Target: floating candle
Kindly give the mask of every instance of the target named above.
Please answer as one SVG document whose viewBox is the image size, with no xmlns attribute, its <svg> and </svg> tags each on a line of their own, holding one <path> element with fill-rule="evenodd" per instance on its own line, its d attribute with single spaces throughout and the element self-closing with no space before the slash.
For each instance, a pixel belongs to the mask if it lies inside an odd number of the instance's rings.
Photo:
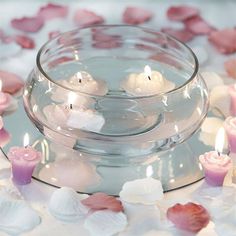
<svg viewBox="0 0 236 236">
<path fill-rule="evenodd" d="M 164 93 L 171 90 L 175 87 L 175 84 L 165 79 L 160 72 L 156 71 L 152 71 L 150 67 L 147 64 L 144 68 L 144 72 L 139 74 L 135 74 L 135 73 L 129 75 L 128 79 L 122 81 L 121 87 L 129 94 L 135 96 L 145 96 L 154 95 L 160 93 Z"/>
<path fill-rule="evenodd" d="M 100 114 L 91 109 L 87 109 L 76 107 L 73 106 L 74 102 L 76 99 L 76 94 L 72 92 L 70 92 L 68 102 L 70 108 L 68 117 L 67 124 L 70 127 L 95 132 L 99 132 L 105 123 L 105 121 L 104 117 Z"/>
<path fill-rule="evenodd" d="M 23 185 L 30 183 L 31 181 L 32 174 L 36 165 L 37 164 L 38 164 L 41 158 L 41 153 L 37 151 L 33 148 L 29 146 L 29 135 L 26 133 L 24 137 L 24 147 L 11 147 L 8 153 L 8 157 L 12 165 L 12 170 L 13 180 L 16 184 Z"/>
<path fill-rule="evenodd" d="M 123 185 L 122 190 L 119 195 L 120 195 L 121 199 L 127 202 L 134 203 L 141 203 L 146 205 L 150 205 L 154 204 L 159 200 L 163 198 L 163 190 L 161 182 L 151 177 L 153 173 L 153 171 L 152 166 L 148 166 L 146 170 L 146 174 L 147 178 L 139 179 L 132 181 L 127 182 Z"/>
<path fill-rule="evenodd" d="M 227 173 L 231 168 L 232 166 L 232 162 L 231 158 L 227 155 L 222 154 L 223 149 L 224 145 L 224 128 L 220 128 L 217 134 L 216 139 L 215 147 L 215 151 L 207 152 L 203 155 L 200 155 L 199 159 L 202 166 L 205 172 L 205 179 L 208 184 L 214 186 L 222 186 L 224 181 L 224 179 Z"/>
</svg>

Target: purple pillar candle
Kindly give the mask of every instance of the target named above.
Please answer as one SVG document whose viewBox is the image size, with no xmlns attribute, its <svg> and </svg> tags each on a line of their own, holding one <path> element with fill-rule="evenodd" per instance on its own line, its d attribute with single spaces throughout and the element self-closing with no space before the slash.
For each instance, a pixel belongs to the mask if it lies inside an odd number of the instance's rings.
<svg viewBox="0 0 236 236">
<path fill-rule="evenodd" d="M 25 147 L 11 147 L 8 153 L 8 157 L 12 165 L 12 174 L 13 180 L 16 184 L 21 185 L 29 184 L 31 181 L 32 174 L 34 170 L 36 165 L 40 162 L 41 158 L 41 153 L 37 151 L 33 148 L 24 144 Z M 27 135 L 24 137 L 28 137 Z M 27 138 L 23 139 L 26 140 Z"/>
<path fill-rule="evenodd" d="M 225 176 L 232 167 L 232 162 L 231 158 L 227 155 L 220 154 L 216 151 L 210 151 L 212 152 L 207 152 L 199 157 L 200 162 L 204 170 L 205 174 L 205 179 L 208 184 L 214 186 L 222 186 L 224 181 Z"/>
</svg>

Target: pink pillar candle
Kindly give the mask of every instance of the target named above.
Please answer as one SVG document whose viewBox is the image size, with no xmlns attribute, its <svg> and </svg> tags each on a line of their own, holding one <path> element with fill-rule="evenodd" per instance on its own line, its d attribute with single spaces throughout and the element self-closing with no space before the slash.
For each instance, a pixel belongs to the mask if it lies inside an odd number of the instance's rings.
<svg viewBox="0 0 236 236">
<path fill-rule="evenodd" d="M 236 117 L 229 117 L 224 121 L 223 125 L 225 129 L 227 136 L 229 147 L 231 153 L 236 153 Z"/>
<path fill-rule="evenodd" d="M 214 186 L 222 186 L 224 181 L 225 176 L 232 167 L 232 162 L 231 158 L 227 155 L 220 154 L 220 156 L 217 151 L 211 151 L 199 156 L 199 159 L 205 173 L 205 179 L 208 184 Z"/>
<path fill-rule="evenodd" d="M 8 154 L 8 157 L 12 165 L 12 170 L 13 180 L 16 184 L 23 185 L 30 183 L 31 181 L 32 174 L 35 168 L 36 164 L 38 164 L 41 159 L 41 153 L 37 151 L 33 148 L 29 146 L 27 147 L 14 147 L 10 148 L 10 150 Z"/>
<path fill-rule="evenodd" d="M 236 84 L 229 86 L 230 103 L 230 113 L 231 115 L 236 116 Z"/>
</svg>

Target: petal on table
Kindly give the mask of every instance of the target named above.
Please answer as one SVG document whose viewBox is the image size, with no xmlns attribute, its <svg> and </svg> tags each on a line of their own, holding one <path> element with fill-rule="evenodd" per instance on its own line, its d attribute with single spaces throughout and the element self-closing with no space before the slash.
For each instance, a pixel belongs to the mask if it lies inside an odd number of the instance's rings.
<svg viewBox="0 0 236 236">
<path fill-rule="evenodd" d="M 184 21 L 185 27 L 191 32 L 196 35 L 205 35 L 209 34 L 215 30 L 215 29 L 206 22 L 202 17 L 198 16 L 194 16 L 194 17 L 188 19 Z"/>
<path fill-rule="evenodd" d="M 68 7 L 66 6 L 61 5 L 57 4 L 49 3 L 48 4 L 40 8 L 38 12 L 38 16 L 44 20 L 44 21 L 49 20 L 56 18 L 63 18 L 67 16 L 68 14 Z"/>
<path fill-rule="evenodd" d="M 228 59 L 224 64 L 224 67 L 228 75 L 233 78 L 236 79 L 236 58 L 230 58 L 232 59 Z"/>
<path fill-rule="evenodd" d="M 167 16 L 170 20 L 179 21 L 183 21 L 199 14 L 199 10 L 197 8 L 190 6 L 184 5 L 180 5 L 182 6 L 174 6 L 170 7 L 167 11 Z"/>
<path fill-rule="evenodd" d="M 136 25 L 137 24 L 141 24 L 148 21 L 153 17 L 153 13 L 150 11 L 146 9 L 144 9 L 140 7 L 127 7 L 124 12 L 123 15 L 123 22 L 128 24 L 132 24 Z"/>
<path fill-rule="evenodd" d="M 174 37 L 179 40 L 183 42 L 187 42 L 191 41 L 194 37 L 193 33 L 192 33 L 187 29 L 183 28 L 185 29 L 175 29 L 168 27 L 167 28 L 163 28 L 161 31 Z"/>
<path fill-rule="evenodd" d="M 2 83 L 2 88 L 3 92 L 5 92 L 11 94 L 15 94 L 21 90 L 24 86 L 24 83 L 22 79 L 17 75 L 13 73 L 6 71 L 0 70 L 0 76 Z"/>
<path fill-rule="evenodd" d="M 177 204 L 171 207 L 167 210 L 167 217 L 171 222 L 175 224 L 176 227 L 185 230 L 190 231 L 195 233 L 199 231 L 203 228 L 207 226 L 210 220 L 210 217 L 207 211 L 203 206 L 190 202 L 188 203 L 183 205 L 181 204 Z"/>
<path fill-rule="evenodd" d="M 234 28 L 230 29 L 225 29 L 217 31 L 212 32 L 209 36 L 208 39 L 217 49 L 220 52 L 226 54 L 228 54 L 236 52 L 236 29 L 232 29 Z"/>
<path fill-rule="evenodd" d="M 97 24 L 101 24 L 104 23 L 104 18 L 91 11 L 90 11 L 83 9 L 78 9 L 75 13 L 74 17 L 74 21 L 76 25 L 83 27 L 89 26 Z"/>
<path fill-rule="evenodd" d="M 112 196 L 110 196 L 104 193 L 98 192 L 100 193 L 96 193 L 83 200 L 82 201 L 83 204 L 91 209 L 96 211 L 99 210 L 103 210 L 108 209 L 115 212 L 119 212 L 124 210 L 122 204 L 119 200 Z"/>
<path fill-rule="evenodd" d="M 44 23 L 43 19 L 39 17 L 22 17 L 24 18 L 13 19 L 11 22 L 12 27 L 19 30 L 26 32 L 37 32 L 43 27 Z"/>
<path fill-rule="evenodd" d="M 9 133 L 3 128 L 1 129 L 0 130 L 0 147 L 3 147 L 9 142 L 11 137 Z"/>
<path fill-rule="evenodd" d="M 14 36 L 14 38 L 15 42 L 23 48 L 27 49 L 31 49 L 35 48 L 35 43 L 33 39 L 28 36 L 24 35 L 18 35 Z"/>
</svg>

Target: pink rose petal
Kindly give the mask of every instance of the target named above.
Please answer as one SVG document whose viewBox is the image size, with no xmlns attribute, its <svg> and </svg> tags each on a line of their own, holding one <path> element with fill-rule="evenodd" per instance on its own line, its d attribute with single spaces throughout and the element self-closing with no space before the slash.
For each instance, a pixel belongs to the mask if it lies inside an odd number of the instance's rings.
<svg viewBox="0 0 236 236">
<path fill-rule="evenodd" d="M 124 210 L 122 205 L 121 201 L 117 200 L 115 197 L 107 195 L 108 194 L 102 193 L 96 193 L 81 201 L 82 203 L 83 204 L 92 210 L 96 211 L 99 210 L 103 210 L 108 209 L 115 212 L 119 212 Z"/>
<path fill-rule="evenodd" d="M 225 69 L 228 75 L 233 78 L 236 79 L 236 58 L 230 58 L 232 59 L 228 59 L 224 64 Z"/>
<path fill-rule="evenodd" d="M 11 94 L 16 94 L 18 92 L 24 87 L 24 83 L 21 78 L 17 75 L 13 73 L 5 71 L 0 70 L 0 78 L 2 82 L 2 91 Z"/>
<path fill-rule="evenodd" d="M 217 31 L 212 32 L 209 36 L 208 39 L 218 50 L 220 52 L 226 54 L 228 54 L 236 52 L 236 29 L 232 29 L 234 28 L 230 29 L 225 29 Z"/>
<path fill-rule="evenodd" d="M 11 137 L 9 133 L 3 128 L 1 129 L 0 130 L 0 147 L 3 147 L 9 142 Z"/>
<path fill-rule="evenodd" d="M 167 28 L 163 28 L 161 31 L 174 37 L 180 41 L 184 42 L 188 42 L 192 40 L 194 37 L 194 35 L 187 29 L 174 29 L 169 27 Z"/>
<path fill-rule="evenodd" d="M 11 22 L 12 27 L 19 30 L 26 32 L 37 32 L 43 27 L 44 23 L 43 19 L 39 17 L 22 17 L 24 18 L 14 19 Z"/>
<path fill-rule="evenodd" d="M 36 48 L 35 47 L 35 43 L 33 39 L 28 36 L 24 35 L 18 35 L 14 36 L 14 38 L 15 42 L 23 48 L 30 49 Z"/>
<path fill-rule="evenodd" d="M 171 207 L 167 210 L 167 218 L 178 228 L 196 233 L 202 229 L 203 228 L 207 226 L 210 220 L 210 217 L 207 211 L 203 206 L 190 202 L 184 205 L 180 204 L 177 204 Z"/>
<path fill-rule="evenodd" d="M 79 9 L 75 12 L 74 19 L 75 24 L 81 27 L 84 27 L 93 25 L 100 24 L 104 23 L 104 19 L 103 17 L 96 14 L 94 12 L 83 9 Z"/>
<path fill-rule="evenodd" d="M 151 11 L 144 9 L 140 7 L 127 7 L 124 12 L 123 15 L 123 22 L 129 24 L 134 24 L 134 25 L 143 23 L 148 21 L 153 17 L 153 13 Z"/>
<path fill-rule="evenodd" d="M 50 39 L 52 39 L 56 37 L 60 34 L 60 31 L 52 31 L 48 33 L 49 40 Z"/>
<path fill-rule="evenodd" d="M 167 11 L 167 16 L 170 20 L 179 21 L 183 21 L 199 14 L 199 10 L 197 8 L 189 6 L 182 5 L 180 6 L 176 6 L 170 7 Z"/>
<path fill-rule="evenodd" d="M 191 32 L 196 35 L 206 35 L 210 33 L 215 30 L 212 26 L 211 26 L 203 19 L 199 16 L 195 16 L 193 17 L 188 19 L 184 21 L 185 27 Z"/>
<path fill-rule="evenodd" d="M 38 16 L 44 20 L 44 21 L 49 20 L 56 18 L 63 18 L 67 16 L 68 14 L 68 8 L 69 7 L 56 4 L 50 3 L 45 6 L 44 6 L 39 9 Z"/>
</svg>

